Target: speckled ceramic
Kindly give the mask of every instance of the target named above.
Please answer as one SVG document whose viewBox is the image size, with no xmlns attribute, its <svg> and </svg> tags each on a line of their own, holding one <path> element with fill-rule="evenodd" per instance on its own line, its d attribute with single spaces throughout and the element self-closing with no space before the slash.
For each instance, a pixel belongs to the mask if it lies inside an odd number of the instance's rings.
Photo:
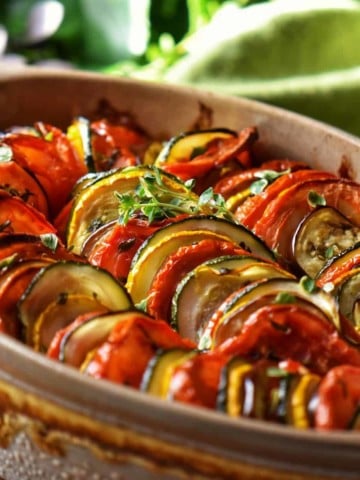
<svg viewBox="0 0 360 480">
<path fill-rule="evenodd" d="M 49 360 L 10 338 L 0 335 L 0 477 L 6 480 L 152 480 L 195 479 L 295 480 L 331 478 L 341 480 L 360 478 L 360 434 L 348 432 L 319 433 L 312 431 L 299 431 L 283 426 L 243 419 L 234 421 L 222 414 L 198 408 L 168 403 L 124 387 L 86 377 L 71 368 Z M 226 98 L 194 90 L 135 82 L 88 74 L 25 70 L 17 74 L 3 74 L 0 78 L 0 128 L 16 124 L 27 124 L 38 119 L 65 126 L 75 114 L 91 115 L 106 104 L 120 111 L 129 112 L 152 136 L 167 136 L 200 125 L 204 127 L 223 126 L 236 129 L 257 124 L 260 133 L 259 152 L 270 157 L 279 156 L 308 161 L 315 167 L 344 172 L 353 178 L 360 178 L 360 141 L 329 127 L 275 108 L 243 99 Z"/>
</svg>

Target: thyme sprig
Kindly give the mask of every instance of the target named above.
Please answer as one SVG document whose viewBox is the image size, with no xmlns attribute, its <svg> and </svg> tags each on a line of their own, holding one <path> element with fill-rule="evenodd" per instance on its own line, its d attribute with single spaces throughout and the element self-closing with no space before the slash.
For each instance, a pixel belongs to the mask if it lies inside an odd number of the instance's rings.
<svg viewBox="0 0 360 480">
<path fill-rule="evenodd" d="M 256 173 L 255 172 L 255 177 L 260 179 L 252 183 L 250 187 L 250 190 L 253 195 L 256 195 L 261 193 L 265 190 L 267 186 L 274 182 L 279 177 L 289 174 L 292 171 L 289 169 L 279 172 L 277 171 L 265 169 Z"/>
<path fill-rule="evenodd" d="M 147 219 L 150 224 L 157 220 L 173 217 L 182 214 L 187 214 L 194 215 L 201 214 L 214 215 L 233 220 L 232 215 L 225 206 L 225 201 L 222 196 L 214 192 L 212 188 L 208 188 L 198 197 L 192 190 L 195 184 L 193 180 L 182 182 L 177 181 L 182 188 L 172 189 L 163 181 L 161 169 L 154 167 L 152 171 L 139 178 L 139 184 L 133 191 L 122 193 L 116 192 L 115 194 L 119 202 L 119 216 L 118 220 L 120 224 L 126 225 L 130 218 L 139 217 Z"/>
</svg>

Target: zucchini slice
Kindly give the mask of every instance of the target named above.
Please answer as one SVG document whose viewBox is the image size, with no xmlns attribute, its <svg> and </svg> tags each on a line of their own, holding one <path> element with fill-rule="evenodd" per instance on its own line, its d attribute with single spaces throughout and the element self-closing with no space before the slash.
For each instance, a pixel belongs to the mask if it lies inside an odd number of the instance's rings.
<svg viewBox="0 0 360 480">
<path fill-rule="evenodd" d="M 175 349 L 165 350 L 159 349 L 149 362 L 144 372 L 140 388 L 141 390 L 164 399 L 168 398 L 167 397 L 170 383 L 173 371 L 179 365 L 191 358 L 196 354 L 196 351 L 179 348 L 173 348 Z"/>
<path fill-rule="evenodd" d="M 77 324 L 75 328 L 70 328 L 68 332 L 62 338 L 59 350 L 59 361 L 78 368 L 82 365 L 89 353 L 91 352 L 107 339 L 113 328 L 120 322 L 129 320 L 135 311 L 129 310 L 100 314 L 96 314 L 81 324 Z M 137 317 L 140 312 L 136 312 Z"/>
<path fill-rule="evenodd" d="M 123 194 L 129 192 L 133 192 L 139 184 L 139 178 L 147 174 L 152 172 L 151 167 L 141 166 L 136 167 L 130 167 L 120 170 L 113 171 L 105 175 L 101 175 L 96 181 L 92 182 L 86 187 L 80 190 L 74 201 L 67 228 L 67 245 L 75 253 L 82 253 L 83 244 L 92 233 L 102 226 L 119 218 L 119 200 L 115 193 Z M 171 175 L 161 172 L 161 178 L 168 190 L 190 195 L 189 191 L 183 183 Z M 197 198 L 195 194 L 192 195 Z"/>
<path fill-rule="evenodd" d="M 199 131 L 186 132 L 171 138 L 168 142 L 166 142 L 155 161 L 155 164 L 161 167 L 161 164 L 166 163 L 171 163 L 184 161 L 188 161 L 200 154 L 204 153 L 209 143 L 215 140 L 225 139 L 238 136 L 236 132 L 232 130 L 223 128 L 218 128 L 214 129 L 211 129 Z"/>
<path fill-rule="evenodd" d="M 226 364 L 221 373 L 217 398 L 217 409 L 225 412 L 232 417 L 238 417 L 244 415 L 244 405 L 246 400 L 248 410 L 253 407 L 254 401 L 254 394 L 255 386 L 251 380 L 251 375 L 253 372 L 254 365 L 242 358 L 234 357 Z M 251 384 L 253 394 L 251 399 L 245 398 L 250 389 L 245 390 L 245 383 Z"/>
<path fill-rule="evenodd" d="M 316 394 L 320 380 L 320 376 L 304 371 L 292 372 L 282 368 L 275 362 L 261 360 L 253 363 L 241 357 L 233 357 L 225 366 L 221 374 L 217 402 L 217 408 L 234 417 L 243 416 L 274 421 L 291 425 L 298 428 L 307 428 L 313 425 L 310 405 Z"/>
<path fill-rule="evenodd" d="M 86 166 L 89 172 L 96 172 L 95 164 L 92 152 L 91 137 L 91 129 L 90 122 L 86 117 L 79 116 L 74 119 L 72 123 L 67 130 L 67 137 Z"/>
<path fill-rule="evenodd" d="M 170 236 L 168 235 L 176 234 L 185 230 L 207 230 L 230 237 L 234 243 L 241 247 L 248 252 L 261 257 L 266 260 L 274 261 L 274 255 L 261 240 L 245 227 L 241 225 L 225 219 L 210 215 L 201 215 L 197 216 L 192 216 L 173 223 L 166 226 L 154 233 L 141 247 L 134 258 L 133 265 L 145 254 L 147 249 L 156 246 L 157 243 L 161 242 L 163 238 Z"/>
<path fill-rule="evenodd" d="M 253 283 L 239 290 L 227 298 L 218 309 L 208 323 L 199 341 L 198 345 L 200 349 L 206 349 L 213 348 L 224 340 L 235 335 L 240 331 L 242 326 L 248 315 L 260 307 L 275 301 L 281 296 L 286 297 L 286 301 L 300 303 L 305 305 L 318 313 L 318 315 L 333 324 L 339 332 L 341 329 L 341 321 L 337 301 L 329 294 L 322 290 L 317 289 L 312 292 L 307 291 L 304 287 L 302 283 L 292 279 L 278 279 L 274 278 Z"/>
<path fill-rule="evenodd" d="M 66 326 L 77 316 L 88 311 L 101 309 L 113 311 L 131 308 L 132 303 L 126 290 L 106 271 L 88 264 L 64 261 L 55 263 L 43 268 L 37 273 L 20 299 L 18 306 L 19 317 L 24 328 L 24 341 L 38 351 L 46 351 L 57 330 Z"/>
<path fill-rule="evenodd" d="M 251 192 L 250 188 L 245 188 L 242 190 L 234 194 L 227 199 L 225 203 L 226 208 L 232 213 L 235 213 L 237 209 L 247 198 L 251 196 Z"/>
<path fill-rule="evenodd" d="M 86 239 L 95 231 L 102 226 L 118 218 L 118 201 L 114 192 L 122 193 L 134 190 L 138 184 L 138 177 L 144 174 L 146 170 L 140 169 L 130 169 L 125 171 L 113 171 L 93 182 L 89 186 L 82 189 L 75 198 L 70 215 L 66 235 L 67 245 L 74 253 L 81 254 L 83 245 Z"/>
<path fill-rule="evenodd" d="M 172 326 L 178 330 L 181 336 L 189 338 L 195 341 L 199 340 L 206 325 L 212 315 L 224 300 L 233 292 L 255 281 L 271 278 L 294 278 L 293 276 L 276 265 L 262 262 L 250 255 L 231 261 L 238 266 L 231 268 L 223 266 L 232 264 L 229 260 L 217 263 L 213 262 L 201 265 L 190 272 L 180 283 L 172 300 Z"/>
<path fill-rule="evenodd" d="M 206 238 L 205 232 L 209 234 L 208 238 L 215 238 L 217 234 L 219 239 L 230 241 L 235 244 L 254 254 L 258 255 L 264 259 L 273 261 L 274 257 L 271 251 L 266 247 L 264 243 L 244 227 L 226 220 L 212 216 L 195 216 L 186 218 L 177 222 L 168 225 L 152 234 L 140 247 L 134 257 L 131 266 L 126 286 L 135 303 L 137 303 L 145 299 L 153 279 L 158 269 L 161 265 L 164 259 L 182 245 L 188 244 L 192 241 L 198 241 L 201 237 L 194 237 L 191 241 L 191 236 L 190 232 L 201 231 L 203 236 L 202 238 Z"/>
<path fill-rule="evenodd" d="M 231 242 L 231 238 L 209 230 L 184 230 L 176 233 L 172 233 L 164 238 L 161 234 L 161 241 L 152 246 L 153 241 L 145 248 L 140 247 L 142 254 L 136 257 L 135 262 L 133 260 L 127 281 L 126 287 L 134 303 L 138 304 L 146 299 L 152 283 L 156 275 L 164 260 L 182 246 L 193 244 L 205 239 L 212 239 Z M 153 240 L 157 233 L 162 233 L 163 228 L 152 235 L 151 240 Z"/>
<path fill-rule="evenodd" d="M 312 418 L 312 414 L 310 406 L 316 397 L 317 391 L 321 378 L 320 376 L 312 373 L 306 373 L 303 375 L 298 376 L 296 383 L 293 387 L 291 393 L 288 404 L 287 423 L 293 425 L 294 427 L 303 429 L 311 427 L 313 423 Z"/>
<path fill-rule="evenodd" d="M 356 226 L 352 223 L 338 211 L 331 207 L 318 207 L 305 217 L 299 226 L 293 238 L 293 252 L 296 262 L 305 273 L 314 279 L 330 257 L 335 256 L 354 245 L 356 242 L 360 241 L 360 228 Z"/>
</svg>

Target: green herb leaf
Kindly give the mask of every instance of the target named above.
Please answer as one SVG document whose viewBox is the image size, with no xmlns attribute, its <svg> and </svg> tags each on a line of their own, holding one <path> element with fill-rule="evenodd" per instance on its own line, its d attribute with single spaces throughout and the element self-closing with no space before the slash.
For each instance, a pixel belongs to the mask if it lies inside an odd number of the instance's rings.
<svg viewBox="0 0 360 480">
<path fill-rule="evenodd" d="M 307 276 L 303 276 L 300 280 L 300 284 L 305 291 L 309 293 L 312 293 L 317 290 L 315 280 Z"/>
<path fill-rule="evenodd" d="M 287 377 L 291 374 L 289 372 L 279 367 L 273 366 L 275 367 L 268 367 L 266 371 L 267 376 L 270 377 L 276 377 L 278 378 Z"/>
<path fill-rule="evenodd" d="M 12 265 L 16 260 L 18 258 L 18 254 L 16 253 L 14 253 L 14 254 L 5 258 L 0 261 L 0 269 L 6 268 Z"/>
<path fill-rule="evenodd" d="M 320 194 L 319 194 L 315 191 L 310 191 L 308 194 L 308 202 L 310 206 L 316 208 L 314 207 L 321 206 L 326 206 L 326 200 L 324 196 Z"/>
<path fill-rule="evenodd" d="M 331 246 L 327 248 L 325 252 L 325 258 L 328 259 L 332 258 L 334 255 L 334 246 Z"/>
<path fill-rule="evenodd" d="M 199 350 L 207 350 L 211 348 L 211 339 L 209 334 L 205 334 L 201 336 L 198 346 Z"/>
<path fill-rule="evenodd" d="M 268 181 L 265 179 L 261 179 L 257 181 L 256 181 L 251 184 L 250 189 L 251 194 L 256 195 L 262 193 L 268 185 Z"/>
<path fill-rule="evenodd" d="M 278 172 L 280 171 L 268 170 L 265 169 L 255 173 L 255 177 L 261 179 L 252 183 L 250 187 L 250 192 L 254 195 L 259 194 L 264 191 L 267 186 L 272 183 L 278 178 L 288 174 L 292 171 L 289 169 L 282 171 Z"/>
<path fill-rule="evenodd" d="M 232 216 L 225 206 L 225 201 L 221 195 L 214 193 L 212 188 L 205 190 L 201 196 L 197 197 L 191 192 L 190 187 L 194 187 L 194 181 L 182 183 L 184 190 L 173 190 L 168 187 L 163 180 L 162 173 L 160 169 L 153 167 L 152 172 L 145 175 L 139 179 L 139 183 L 134 191 L 123 193 L 115 193 L 119 203 L 119 224 L 126 224 L 130 218 L 139 217 L 143 217 L 147 219 L 149 223 L 166 218 L 170 218 L 182 213 L 193 214 L 216 214 L 233 220 Z"/>
<path fill-rule="evenodd" d="M 51 131 L 50 131 L 46 133 L 44 137 L 44 141 L 45 140 L 49 142 L 52 142 L 54 138 L 54 133 Z"/>
<path fill-rule="evenodd" d="M 48 248 L 54 252 L 56 251 L 58 244 L 59 239 L 58 238 L 55 234 L 47 233 L 49 234 L 44 234 L 40 235 L 41 240 L 44 245 Z"/>
<path fill-rule="evenodd" d="M 12 160 L 13 156 L 13 154 L 12 150 L 9 146 L 5 145 L 1 145 L 0 148 L 0 163 L 6 163 Z"/>
<path fill-rule="evenodd" d="M 295 303 L 295 297 L 289 293 L 287 292 L 281 292 L 277 294 L 275 298 L 274 303 L 279 304 L 288 304 Z"/>
<path fill-rule="evenodd" d="M 147 304 L 148 298 L 145 298 L 135 305 L 135 307 L 139 310 L 144 311 L 142 312 L 146 312 L 147 308 Z"/>
</svg>

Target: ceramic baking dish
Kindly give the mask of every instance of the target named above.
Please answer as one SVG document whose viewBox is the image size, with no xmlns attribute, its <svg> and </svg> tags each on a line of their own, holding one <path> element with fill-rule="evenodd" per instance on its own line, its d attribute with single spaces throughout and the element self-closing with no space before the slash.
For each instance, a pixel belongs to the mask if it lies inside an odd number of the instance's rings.
<svg viewBox="0 0 360 480">
<path fill-rule="evenodd" d="M 235 421 L 222 414 L 198 408 L 168 403 L 119 385 L 86 377 L 75 370 L 50 360 L 6 336 L 0 336 L 0 477 L 6 480 L 104 479 L 109 480 L 222 479 L 291 480 L 335 478 L 341 480 L 360 478 L 360 434 L 350 432 L 323 433 L 297 430 L 284 426 L 243 419 Z M 137 82 L 84 73 L 39 71 L 29 69 L 15 74 L 6 74 L 0 77 L 0 128 L 41 120 L 61 126 L 67 124 L 74 115 L 80 114 L 91 117 L 103 105 L 132 114 L 138 123 L 154 136 L 168 136 L 198 125 L 205 127 L 224 126 L 235 129 L 255 124 L 260 131 L 259 153 L 270 157 L 285 156 L 309 162 L 312 166 L 338 172 L 345 172 L 354 179 L 360 179 L 360 141 L 330 127 L 279 109 L 244 99 L 227 98 L 195 90 Z"/>
</svg>

